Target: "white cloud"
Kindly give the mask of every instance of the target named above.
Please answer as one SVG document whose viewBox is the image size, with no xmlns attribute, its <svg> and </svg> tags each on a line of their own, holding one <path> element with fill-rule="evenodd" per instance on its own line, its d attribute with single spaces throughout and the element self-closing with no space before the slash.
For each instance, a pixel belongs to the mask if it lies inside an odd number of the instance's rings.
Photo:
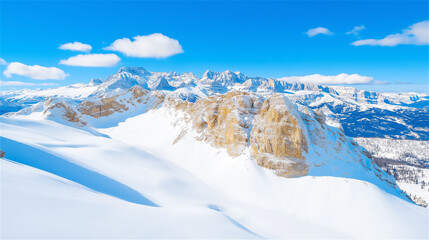
<svg viewBox="0 0 429 240">
<path fill-rule="evenodd" d="M 168 37 L 160 33 L 156 33 L 144 36 L 139 36 L 133 37 L 134 41 L 129 40 L 131 39 L 125 38 L 119 39 L 115 41 L 109 46 L 103 49 L 107 50 L 118 51 L 130 57 L 151 58 L 164 58 L 179 54 L 184 52 L 181 45 L 180 46 L 179 41 Z"/>
<path fill-rule="evenodd" d="M 32 65 L 34 66 L 27 65 L 17 62 L 13 62 L 8 65 L 6 69 L 3 73 L 6 77 L 10 78 L 13 74 L 24 76 L 34 79 L 43 80 L 49 79 L 58 80 L 63 79 L 69 75 L 63 72 L 63 70 L 53 67 L 45 67 L 37 65 Z"/>
<path fill-rule="evenodd" d="M 406 29 L 402 30 L 402 33 L 393 34 L 389 35 L 382 39 L 367 39 L 355 41 L 350 45 L 360 46 L 364 45 L 375 46 L 389 46 L 393 47 L 401 44 L 416 45 L 429 45 L 429 30 L 428 32 L 429 26 L 429 21 L 426 20 L 412 25 Z"/>
<path fill-rule="evenodd" d="M 356 36 L 358 36 L 360 31 L 364 30 L 365 28 L 365 26 L 363 25 L 359 26 L 355 26 L 351 31 L 345 33 L 348 34 L 352 34 Z"/>
<path fill-rule="evenodd" d="M 18 81 L 0 81 L 0 86 L 50 86 L 57 85 L 59 84 L 51 83 L 26 83 Z"/>
<path fill-rule="evenodd" d="M 340 73 L 342 74 L 328 76 L 317 74 L 310 75 L 304 76 L 296 76 L 279 78 L 279 79 L 287 82 L 302 83 L 309 83 L 321 85 L 326 84 L 379 84 L 382 82 L 374 82 L 372 77 L 362 76 L 358 74 L 350 74 Z"/>
<path fill-rule="evenodd" d="M 319 34 L 330 35 L 331 35 L 334 33 L 330 31 L 326 28 L 322 27 L 316 27 L 318 28 L 313 28 L 308 30 L 305 34 L 306 34 L 310 37 L 313 37 Z"/>
<path fill-rule="evenodd" d="M 93 67 L 110 67 L 116 65 L 121 59 L 115 54 L 79 54 L 79 55 L 71 57 L 70 58 L 61 60 L 59 64 L 74 66 Z"/>
<path fill-rule="evenodd" d="M 0 58 L 0 65 L 7 65 L 8 64 L 4 59 Z"/>
<path fill-rule="evenodd" d="M 85 52 L 89 52 L 93 49 L 92 48 L 89 44 L 84 44 L 80 42 L 75 42 L 73 43 L 68 43 L 60 45 L 59 49 L 64 50 L 78 51 Z"/>
</svg>

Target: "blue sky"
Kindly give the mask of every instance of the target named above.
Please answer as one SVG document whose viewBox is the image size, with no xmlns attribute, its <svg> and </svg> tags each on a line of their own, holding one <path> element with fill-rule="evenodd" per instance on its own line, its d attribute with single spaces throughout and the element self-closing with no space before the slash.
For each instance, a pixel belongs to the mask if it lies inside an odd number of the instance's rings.
<svg viewBox="0 0 429 240">
<path fill-rule="evenodd" d="M 391 34 L 401 33 L 414 24 L 428 20 L 428 1 L 286 1 L 260 2 L 234 1 L 230 2 L 216 1 L 172 1 L 168 2 L 130 1 L 43 1 L 5 1 L 1 0 L 0 57 L 8 63 L 17 62 L 30 66 L 37 65 L 61 69 L 68 76 L 61 80 L 35 79 L 12 72 L 9 76 L 1 74 L 1 82 L 18 82 L 36 85 L 30 86 L 2 86 L 2 90 L 21 88 L 53 87 L 40 85 L 54 83 L 60 86 L 81 82 L 89 82 L 93 77 L 104 78 L 114 73 L 122 66 L 142 66 L 151 71 L 161 71 L 192 72 L 201 76 L 205 70 L 222 71 L 227 70 L 240 71 L 249 76 L 278 77 L 303 76 L 315 74 L 336 75 L 343 73 L 369 77 L 373 80 L 367 84 L 349 85 L 364 89 L 383 91 L 405 91 L 428 92 L 428 80 L 429 48 L 427 43 L 406 39 L 404 43 L 393 46 L 350 45 L 358 40 L 373 39 L 382 39 Z M 154 33 L 160 33 L 167 37 L 178 41 L 184 52 L 166 58 L 148 57 L 132 57 L 130 52 L 104 49 L 118 39 L 149 35 Z M 87 67 L 59 64 L 60 60 L 65 60 L 79 54 L 116 54 L 121 60 L 112 67 Z M 58 49 L 61 44 L 76 42 L 92 45 L 92 50 L 88 53 Z M 322 27 L 328 30 L 328 34 L 321 33 L 311 37 L 307 33 L 310 29 Z M 365 26 L 357 35 L 345 33 L 358 26 Z M 8 65 L 0 65 L 1 73 L 5 71 Z"/>
</svg>

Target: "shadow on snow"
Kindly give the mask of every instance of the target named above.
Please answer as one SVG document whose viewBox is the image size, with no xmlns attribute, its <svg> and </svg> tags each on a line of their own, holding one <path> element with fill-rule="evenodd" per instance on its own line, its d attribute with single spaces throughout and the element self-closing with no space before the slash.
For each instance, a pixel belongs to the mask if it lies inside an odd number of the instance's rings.
<svg viewBox="0 0 429 240">
<path fill-rule="evenodd" d="M 154 207 L 158 207 L 158 205 L 151 201 L 135 190 L 117 181 L 99 173 L 95 172 L 54 155 L 34 147 L 2 137 L 0 137 L 1 148 L 6 152 L 7 158 L 15 162 L 30 166 L 56 175 L 82 185 L 97 192 L 105 194 L 133 203 Z"/>
</svg>

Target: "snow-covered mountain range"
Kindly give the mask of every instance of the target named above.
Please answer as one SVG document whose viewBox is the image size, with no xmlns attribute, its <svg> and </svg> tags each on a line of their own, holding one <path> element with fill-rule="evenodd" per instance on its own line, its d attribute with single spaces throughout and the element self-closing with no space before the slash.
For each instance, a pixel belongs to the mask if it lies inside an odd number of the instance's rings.
<svg viewBox="0 0 429 240">
<path fill-rule="evenodd" d="M 429 98 L 427 94 L 407 93 L 376 93 L 347 87 L 289 83 L 281 79 L 249 77 L 239 72 L 226 71 L 221 73 L 208 71 L 200 78 L 191 73 L 150 72 L 140 67 L 125 67 L 106 79 L 92 79 L 89 83 L 44 90 L 1 91 L 1 149 L 5 151 L 5 158 L 2 162 L 2 182 L 6 183 L 6 237 L 18 236 L 28 238 L 45 235 L 49 225 L 57 228 L 50 237 L 59 238 L 79 221 L 82 237 L 92 236 L 95 230 L 107 236 L 163 238 L 176 237 L 216 238 L 355 237 L 361 238 L 388 237 L 427 237 L 428 211 L 414 204 L 426 205 L 428 157 L 426 153 L 408 151 L 416 146 L 424 150 L 429 139 L 428 108 Z M 57 211 L 67 205 L 77 210 L 66 211 L 60 221 L 56 221 Z M 18 224 L 20 216 L 38 224 Z M 31 185 L 21 179 L 22 174 L 31 178 Z M 99 215 L 107 209 L 114 209 L 107 212 L 107 220 Z M 389 146 L 404 146 L 404 142 L 408 147 L 389 150 Z M 137 228 L 136 221 L 150 224 Z M 80 221 L 78 214 L 84 214 L 87 220 Z M 104 223 L 91 228 L 95 220 Z M 412 190 L 424 184 L 423 191 Z M 47 194 L 50 190 L 60 194 Z"/>
<path fill-rule="evenodd" d="M 117 73 L 105 79 L 94 79 L 88 84 L 79 84 L 47 90 L 33 90 L 3 91 L 1 95 L 1 113 L 20 110 L 19 109 L 41 101 L 49 97 L 66 98 L 79 102 L 89 97 L 103 94 L 116 89 L 128 89 L 136 85 L 151 90 L 163 90 L 170 91 L 185 100 L 192 101 L 215 94 L 220 94 L 235 90 L 258 93 L 264 95 L 270 94 L 274 92 L 287 94 L 292 101 L 309 107 L 313 109 L 321 109 L 330 121 L 340 123 L 347 135 L 355 137 L 387 137 L 397 139 L 429 140 L 428 113 L 429 115 L 429 94 L 413 93 L 378 93 L 349 87 L 335 86 L 326 86 L 286 82 L 280 79 L 255 77 L 249 77 L 239 72 L 226 71 L 222 73 L 207 71 L 200 78 L 191 73 L 180 74 L 173 72 L 150 72 L 141 67 L 122 67 Z"/>
</svg>

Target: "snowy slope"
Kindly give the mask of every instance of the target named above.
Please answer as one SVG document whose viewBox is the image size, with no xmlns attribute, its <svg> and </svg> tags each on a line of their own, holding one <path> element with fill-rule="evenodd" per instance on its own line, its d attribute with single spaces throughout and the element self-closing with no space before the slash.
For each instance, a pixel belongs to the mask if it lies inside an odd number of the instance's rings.
<svg viewBox="0 0 429 240">
<path fill-rule="evenodd" d="M 64 237 L 91 238 L 119 237 L 124 238 L 251 238 L 255 237 L 276 238 L 294 238 L 298 237 L 317 238 L 414 238 L 427 238 L 428 211 L 396 197 L 367 182 L 336 177 L 316 177 L 312 176 L 288 179 L 279 177 L 245 157 L 232 158 L 222 149 L 216 149 L 205 143 L 186 136 L 174 145 L 159 147 L 164 141 L 174 140 L 174 126 L 165 123 L 155 110 L 152 115 L 141 115 L 151 118 L 158 135 L 154 135 L 147 129 L 148 137 L 138 134 L 138 139 L 124 139 L 120 141 L 101 135 L 95 135 L 83 130 L 66 126 L 47 120 L 39 121 L 1 118 L 1 144 L 8 160 L 2 159 L 2 237 L 39 238 L 60 238 Z M 119 139 L 119 133 L 109 128 L 101 131 Z"/>
<path fill-rule="evenodd" d="M 95 238 L 99 239 L 116 238 L 205 238 L 209 237 L 222 238 L 254 238 L 254 235 L 237 226 L 223 214 L 205 207 L 184 207 L 180 208 L 166 207 L 153 207 L 127 202 L 98 192 L 56 175 L 7 160 L 1 160 L 2 172 L 2 239 L 17 238 L 25 238 L 29 239 L 40 238 L 51 238 L 58 239 L 62 238 L 81 239 Z"/>
</svg>

